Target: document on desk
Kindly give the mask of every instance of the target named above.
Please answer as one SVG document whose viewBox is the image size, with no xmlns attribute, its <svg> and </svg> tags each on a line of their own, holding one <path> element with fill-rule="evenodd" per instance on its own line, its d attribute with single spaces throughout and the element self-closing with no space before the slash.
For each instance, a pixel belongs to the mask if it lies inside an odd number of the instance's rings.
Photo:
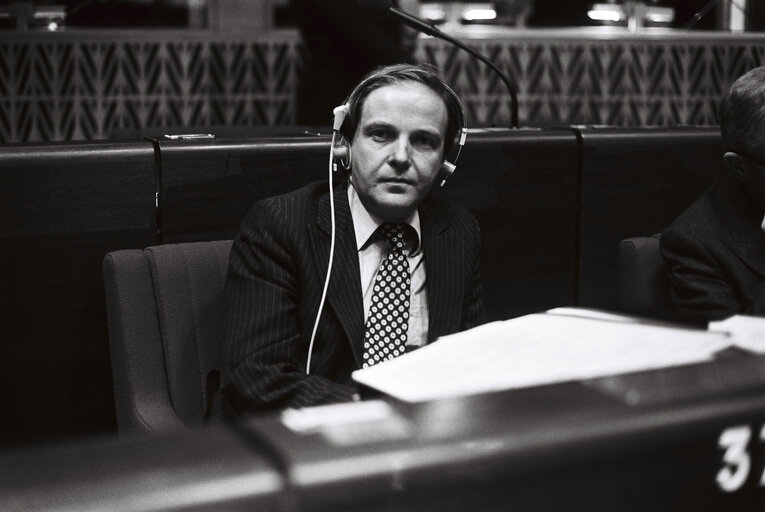
<svg viewBox="0 0 765 512">
<path fill-rule="evenodd" d="M 569 314 L 580 310 L 566 308 L 487 324 L 470 330 L 440 338 L 437 342 L 387 362 L 353 372 L 354 381 L 408 402 L 415 402 L 600 377 L 709 361 L 714 354 L 732 345 L 729 334 L 654 323 L 646 323 L 619 315 Z"/>
<path fill-rule="evenodd" d="M 735 315 L 724 320 L 709 323 L 708 330 L 715 332 L 726 332 L 733 338 L 737 347 L 759 354 L 765 354 L 765 318 L 743 315 Z"/>
</svg>

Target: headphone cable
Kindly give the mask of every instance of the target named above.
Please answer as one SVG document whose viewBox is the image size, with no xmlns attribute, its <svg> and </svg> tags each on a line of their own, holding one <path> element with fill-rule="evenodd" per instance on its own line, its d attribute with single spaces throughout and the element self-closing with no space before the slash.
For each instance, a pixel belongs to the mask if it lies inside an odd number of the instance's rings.
<svg viewBox="0 0 765 512">
<path fill-rule="evenodd" d="M 310 340 L 306 365 L 306 374 L 310 376 L 310 367 L 314 342 L 327 293 L 330 280 L 335 248 L 335 238 L 336 226 L 334 200 L 333 183 L 333 170 L 334 166 L 333 157 L 333 150 L 335 146 L 337 130 L 333 130 L 329 154 L 328 175 L 329 194 L 331 218 L 331 239 L 329 257 L 325 281 L 321 298 Z"/>
</svg>

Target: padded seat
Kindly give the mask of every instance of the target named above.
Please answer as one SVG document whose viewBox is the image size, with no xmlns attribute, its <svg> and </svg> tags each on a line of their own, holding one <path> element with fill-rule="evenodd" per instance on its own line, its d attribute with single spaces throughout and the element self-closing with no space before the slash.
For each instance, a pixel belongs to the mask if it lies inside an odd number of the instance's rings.
<svg viewBox="0 0 765 512">
<path fill-rule="evenodd" d="M 619 245 L 619 288 L 620 308 L 623 312 L 638 315 L 666 319 L 672 319 L 675 315 L 671 300 L 669 279 L 666 274 L 664 261 L 660 252 L 660 234 L 648 237 L 633 237 L 622 240 Z"/>
<path fill-rule="evenodd" d="M 232 240 L 161 245 L 144 249 L 122 250 L 108 253 L 103 261 L 110 349 L 117 419 L 120 434 L 143 432 L 161 432 L 204 424 L 209 416 L 220 379 L 223 336 L 223 292 Z"/>
</svg>

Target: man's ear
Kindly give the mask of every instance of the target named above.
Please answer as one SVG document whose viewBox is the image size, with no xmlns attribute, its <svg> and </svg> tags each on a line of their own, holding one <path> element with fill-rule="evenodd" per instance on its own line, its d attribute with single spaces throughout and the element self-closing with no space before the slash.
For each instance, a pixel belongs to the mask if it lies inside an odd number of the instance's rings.
<svg viewBox="0 0 765 512">
<path fill-rule="evenodd" d="M 738 179 L 745 183 L 747 182 L 747 175 L 745 171 L 743 159 L 741 156 L 734 152 L 726 152 L 723 156 L 723 162 L 725 167 L 728 172 L 738 177 Z"/>
</svg>

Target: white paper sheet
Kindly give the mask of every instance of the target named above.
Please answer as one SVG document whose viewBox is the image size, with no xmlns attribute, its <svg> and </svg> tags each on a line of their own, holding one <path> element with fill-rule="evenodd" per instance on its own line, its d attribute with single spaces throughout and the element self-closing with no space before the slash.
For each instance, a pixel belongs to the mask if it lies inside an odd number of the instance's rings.
<svg viewBox="0 0 765 512">
<path fill-rule="evenodd" d="M 352 377 L 358 382 L 408 402 L 418 402 L 440 398 L 527 387 L 708 361 L 717 352 L 731 345 L 730 335 L 723 332 L 709 332 L 666 325 L 645 323 L 620 315 L 610 316 L 587 310 L 566 308 L 483 325 L 471 330 L 441 338 L 437 342 L 388 362 L 354 372 Z"/>
<path fill-rule="evenodd" d="M 739 347 L 760 354 L 765 354 L 765 318 L 759 317 L 740 315 L 735 315 L 727 319 L 715 322 L 710 322 L 708 328 L 709 332 L 714 332 L 727 333 L 731 338 L 734 344 Z"/>
</svg>

